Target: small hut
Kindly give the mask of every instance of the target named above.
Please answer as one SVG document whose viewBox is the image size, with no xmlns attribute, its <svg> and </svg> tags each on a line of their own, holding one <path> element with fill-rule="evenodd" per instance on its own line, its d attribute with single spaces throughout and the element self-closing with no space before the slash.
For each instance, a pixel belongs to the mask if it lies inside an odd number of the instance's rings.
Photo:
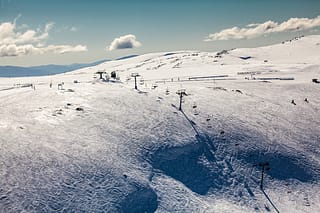
<svg viewBox="0 0 320 213">
<path fill-rule="evenodd" d="M 117 74 L 116 71 L 112 71 L 111 74 L 111 76 L 109 77 L 116 79 L 117 78 Z"/>
</svg>

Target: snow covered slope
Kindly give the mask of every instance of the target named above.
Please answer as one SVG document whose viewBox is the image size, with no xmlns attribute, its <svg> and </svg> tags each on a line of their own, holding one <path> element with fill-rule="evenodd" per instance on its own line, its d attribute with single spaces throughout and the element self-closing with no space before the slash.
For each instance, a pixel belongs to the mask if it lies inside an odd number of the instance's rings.
<svg viewBox="0 0 320 213">
<path fill-rule="evenodd" d="M 311 79 L 320 79 L 320 36 L 308 36 L 272 46 L 249 49 L 236 49 L 217 53 L 191 52 L 154 53 L 118 61 L 111 61 L 92 67 L 54 76 L 19 78 L 0 78 L 0 212 L 199 212 L 318 212 L 320 208 L 320 104 L 319 96 L 320 84 L 313 83 Z M 103 81 L 96 76 L 96 71 L 117 72 L 120 80 Z M 265 171 L 263 189 L 260 190 L 261 164 L 269 163 L 270 170 Z M 182 106 L 183 111 L 179 111 L 179 97 L 175 92 L 185 88 Z M 138 72 L 138 90 L 134 90 L 134 80 L 130 75 Z M 56 89 L 63 82 L 63 90 Z"/>
</svg>

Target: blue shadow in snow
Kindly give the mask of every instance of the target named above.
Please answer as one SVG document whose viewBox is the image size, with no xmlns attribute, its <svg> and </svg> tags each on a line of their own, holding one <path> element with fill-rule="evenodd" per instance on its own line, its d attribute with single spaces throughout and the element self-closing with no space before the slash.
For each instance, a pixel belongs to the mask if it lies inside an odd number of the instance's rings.
<svg viewBox="0 0 320 213">
<path fill-rule="evenodd" d="M 144 186 L 136 186 L 136 190 L 125 197 L 125 198 L 120 204 L 120 212 L 129 213 L 138 213 L 142 212 L 147 213 L 152 213 L 156 211 L 158 207 L 157 195 L 150 187 Z"/>
<path fill-rule="evenodd" d="M 303 182 L 309 182 L 319 178 L 315 170 L 312 165 L 314 165 L 306 159 L 302 157 L 297 155 L 289 154 L 284 151 L 280 153 L 278 152 L 265 152 L 260 150 L 252 151 L 240 154 L 240 160 L 242 160 L 253 165 L 257 165 L 261 162 L 269 162 L 270 166 L 270 170 L 265 173 L 275 179 L 281 180 L 285 180 L 294 179 Z"/>
<path fill-rule="evenodd" d="M 152 159 L 153 168 L 158 169 L 162 171 L 167 175 L 181 182 L 192 191 L 202 195 L 206 195 L 211 187 L 219 189 L 226 185 L 230 185 L 224 177 L 223 173 L 223 168 L 219 167 L 215 162 L 215 160 L 212 156 L 208 156 L 202 145 L 198 143 L 194 144 L 195 143 L 181 147 L 177 147 L 161 150 L 155 153 Z M 202 160 L 206 159 L 207 162 L 210 161 L 210 166 Z"/>
</svg>

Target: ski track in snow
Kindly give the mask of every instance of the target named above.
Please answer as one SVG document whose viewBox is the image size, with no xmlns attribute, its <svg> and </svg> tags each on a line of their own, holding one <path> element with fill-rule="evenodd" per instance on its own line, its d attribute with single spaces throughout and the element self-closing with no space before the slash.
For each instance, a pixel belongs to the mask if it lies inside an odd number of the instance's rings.
<svg viewBox="0 0 320 213">
<path fill-rule="evenodd" d="M 0 212 L 278 212 L 317 212 L 320 208 L 320 130 L 320 115 L 319 84 L 312 83 L 311 79 L 320 77 L 320 62 L 319 36 L 309 36 L 288 43 L 252 49 L 235 49 L 222 54 L 186 51 L 182 52 L 148 54 L 120 61 L 113 61 L 67 73 L 52 76 L 19 78 L 0 78 Z M 117 71 L 121 81 L 106 82 L 93 78 L 95 72 L 104 69 L 108 72 Z M 265 173 L 263 190 L 259 189 L 262 162 L 269 162 L 271 168 Z M 179 99 L 176 92 L 182 88 L 187 90 L 182 104 L 183 112 L 178 111 Z M 138 79 L 138 91 L 133 89 L 134 80 L 128 76 L 135 72 L 142 74 Z M 214 79 L 199 78 L 192 82 L 189 77 L 228 75 Z M 35 91 L 30 87 L 22 87 L 23 84 L 35 84 Z M 57 89 L 57 84 L 64 82 L 62 91 Z M 271 78 L 293 78 L 295 80 L 276 80 Z M 241 56 L 253 56 L 247 60 L 240 59 Z M 53 81 L 53 88 L 48 86 Z"/>
</svg>

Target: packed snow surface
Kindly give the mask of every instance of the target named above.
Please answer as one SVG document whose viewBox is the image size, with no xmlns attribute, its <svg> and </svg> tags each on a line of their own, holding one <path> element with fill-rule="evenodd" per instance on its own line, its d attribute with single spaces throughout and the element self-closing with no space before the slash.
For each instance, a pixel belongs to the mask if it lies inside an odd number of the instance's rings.
<svg viewBox="0 0 320 213">
<path fill-rule="evenodd" d="M 294 39 L 277 45 L 250 49 L 237 49 L 212 53 L 189 51 L 147 54 L 124 60 L 106 62 L 96 66 L 54 76 L 15 78 L 0 78 L 0 212 L 291 212 L 320 212 L 320 84 L 311 80 L 320 78 L 320 36 L 309 36 Z M 117 79 L 100 80 L 98 71 L 109 73 L 102 78 L 109 78 L 112 71 L 116 71 Z M 179 98 L 178 91 L 186 93 L 182 98 L 182 111 L 179 111 Z M 262 190 L 260 187 L 262 164 L 265 170 Z M 138 73 L 136 91 L 131 73 Z"/>
</svg>

